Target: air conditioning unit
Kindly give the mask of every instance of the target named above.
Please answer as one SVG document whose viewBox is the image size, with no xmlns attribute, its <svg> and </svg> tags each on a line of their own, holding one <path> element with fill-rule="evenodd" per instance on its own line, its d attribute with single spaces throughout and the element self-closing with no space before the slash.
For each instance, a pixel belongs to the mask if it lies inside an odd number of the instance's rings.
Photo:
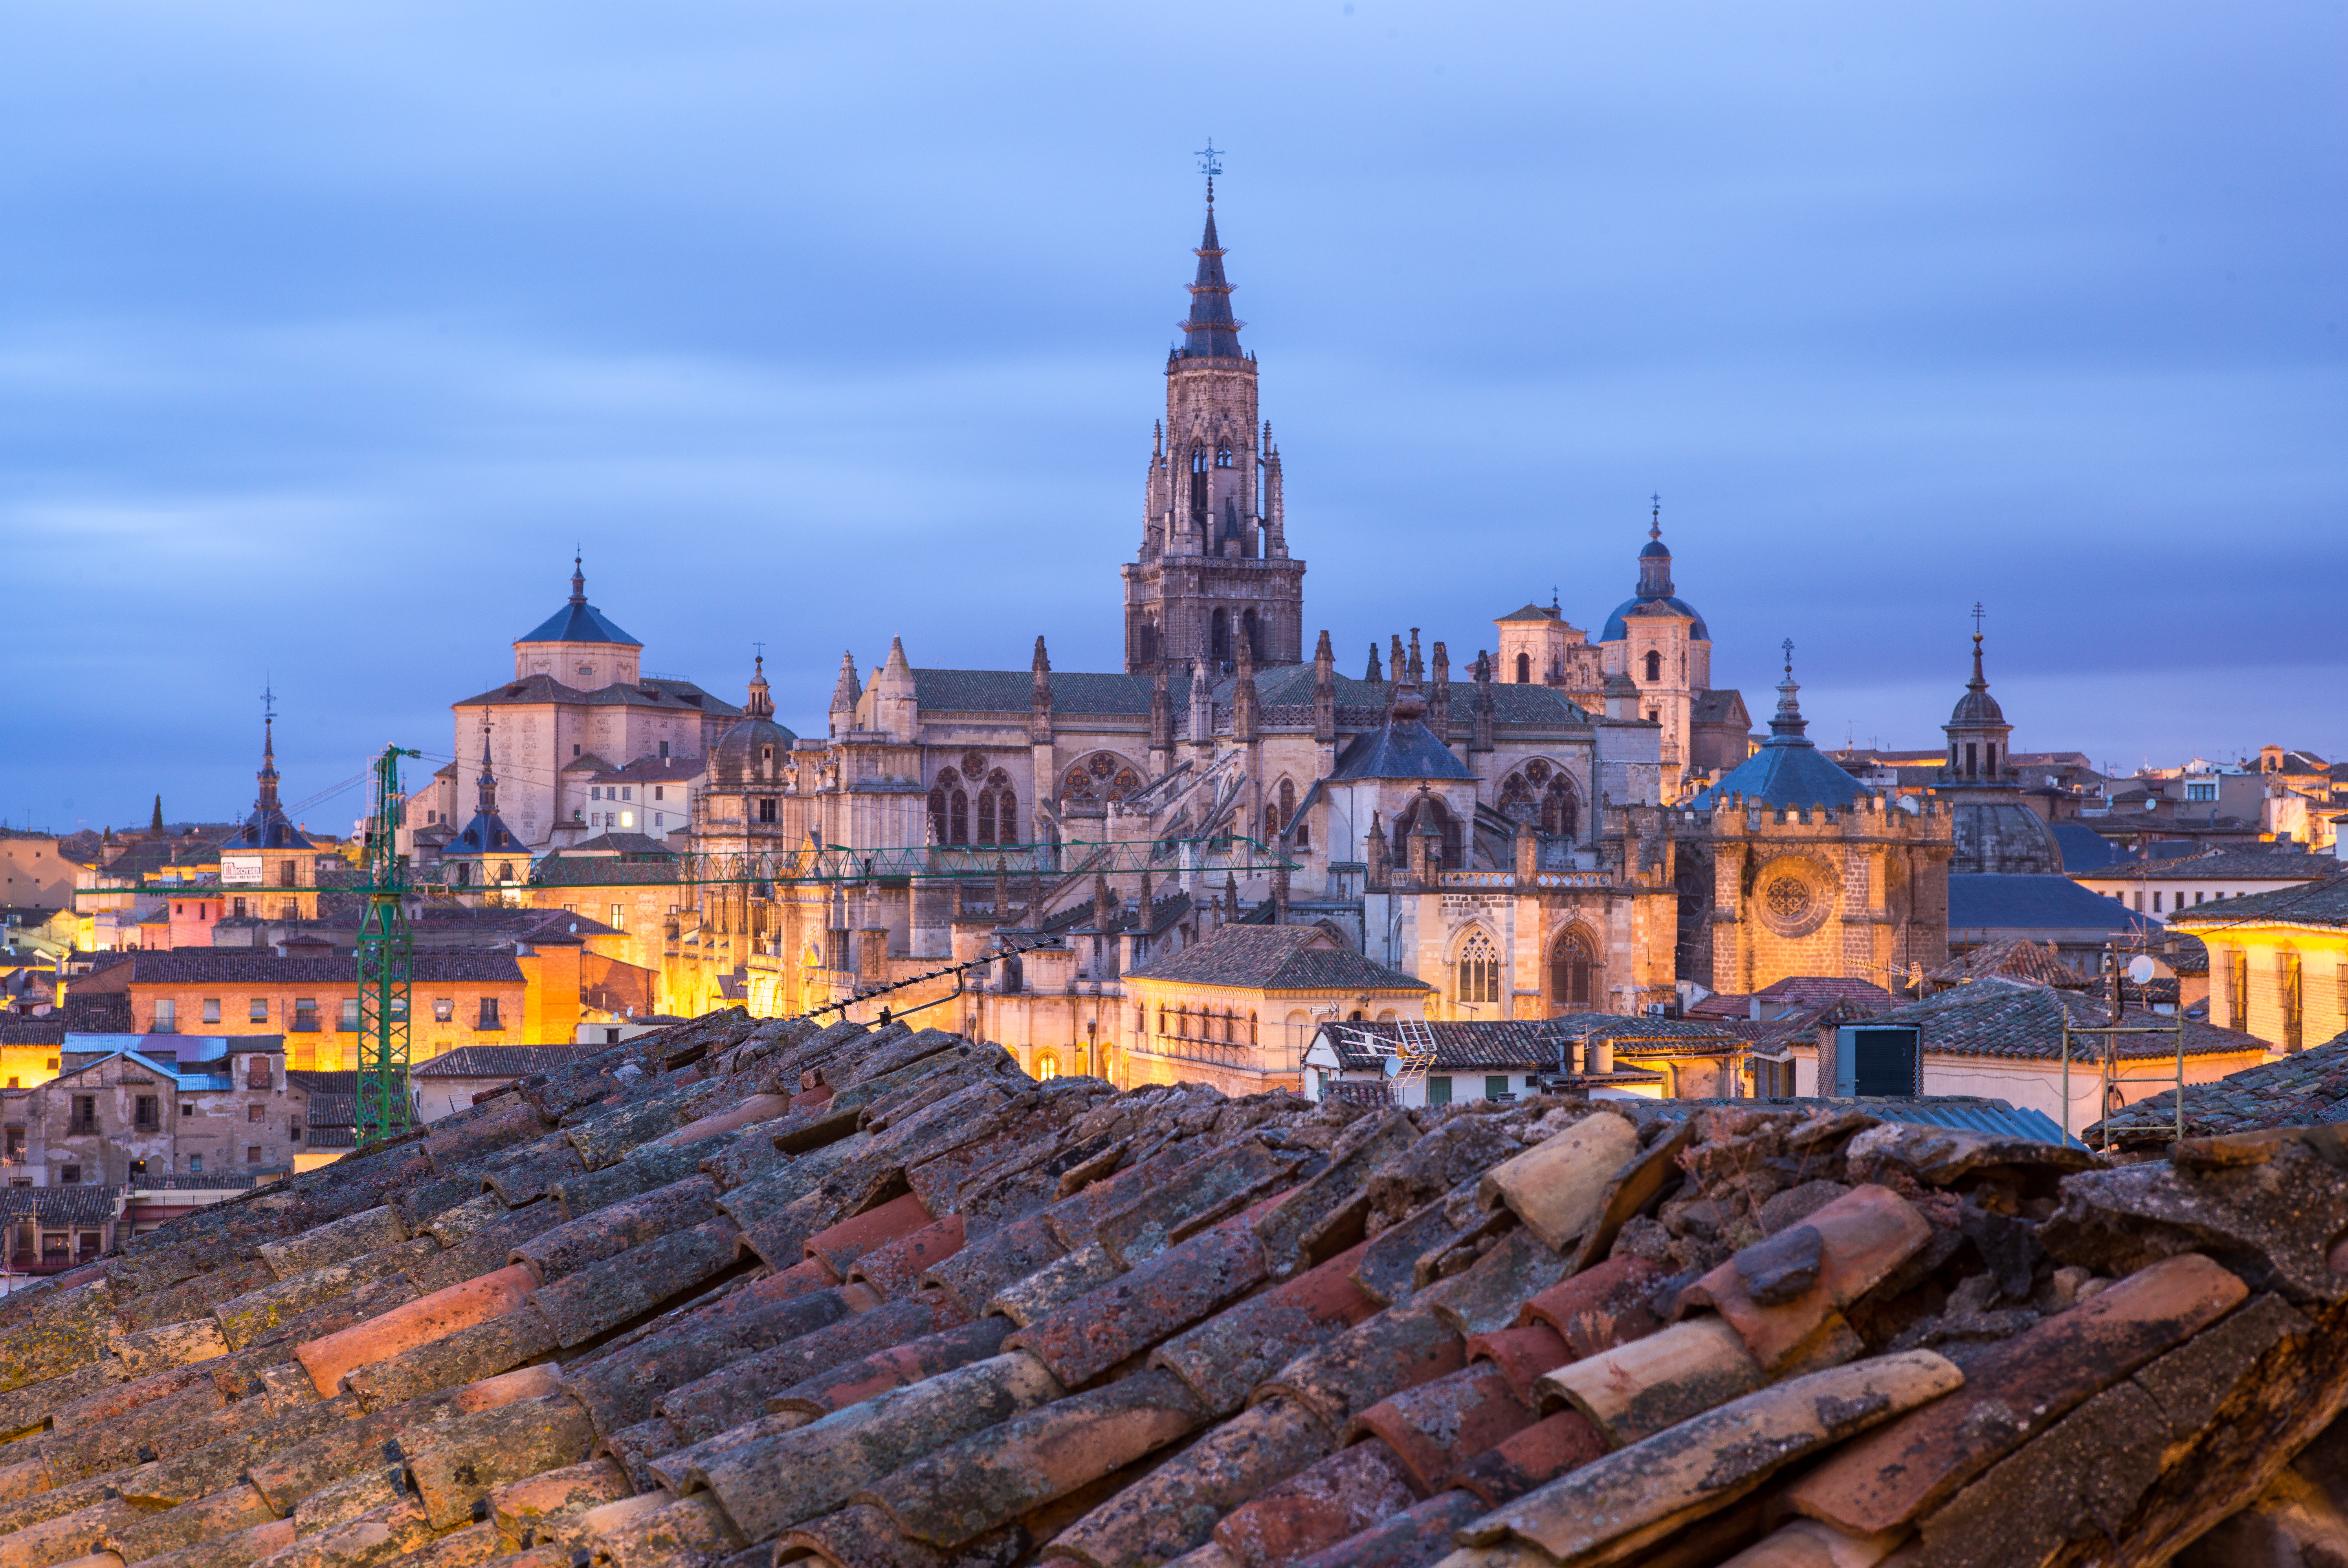
<svg viewBox="0 0 2348 1568">
<path fill-rule="evenodd" d="M 1910 1097 L 1922 1094 L 1921 1034 L 1919 1027 L 1859 1024 L 1837 1028 L 1832 1071 L 1833 1093 L 1838 1097 Z"/>
</svg>

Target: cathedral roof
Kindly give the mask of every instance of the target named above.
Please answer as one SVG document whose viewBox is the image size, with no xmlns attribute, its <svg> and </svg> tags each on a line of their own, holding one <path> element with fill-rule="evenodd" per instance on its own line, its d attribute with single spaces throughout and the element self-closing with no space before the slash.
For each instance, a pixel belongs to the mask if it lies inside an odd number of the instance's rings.
<svg viewBox="0 0 2348 1568">
<path fill-rule="evenodd" d="M 1416 779 L 1473 780 L 1475 775 L 1419 718 L 1395 717 L 1379 728 L 1357 734 L 1340 754 L 1330 777 L 1335 782 L 1373 779 Z"/>
<path fill-rule="evenodd" d="M 584 594 L 582 571 L 575 559 L 572 596 L 567 603 L 517 642 L 549 642 L 602 643 L 636 647 L 643 645 L 587 602 Z"/>
<path fill-rule="evenodd" d="M 1856 801 L 1865 790 L 1855 776 L 1817 749 L 1809 737 L 1796 699 L 1798 689 L 1791 676 L 1789 642 L 1785 676 L 1779 686 L 1780 701 L 1770 726 L 1772 733 L 1754 754 L 1723 775 L 1694 800 L 1694 809 L 1710 811 L 1734 795 L 1764 804 L 1785 807 L 1842 806 Z"/>
</svg>

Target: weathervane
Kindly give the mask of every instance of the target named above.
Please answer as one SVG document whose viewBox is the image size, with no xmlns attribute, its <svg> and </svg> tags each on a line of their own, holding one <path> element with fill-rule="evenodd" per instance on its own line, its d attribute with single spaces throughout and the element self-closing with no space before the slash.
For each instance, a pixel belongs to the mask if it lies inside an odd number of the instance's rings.
<svg viewBox="0 0 2348 1568">
<path fill-rule="evenodd" d="M 1214 148 L 1210 136 L 1205 148 L 1193 154 L 1198 159 L 1200 170 L 1207 177 L 1207 201 L 1211 208 L 1213 200 L 1213 179 L 1222 172 L 1221 159 L 1224 152 Z"/>
<path fill-rule="evenodd" d="M 264 719 L 265 724 L 273 723 L 273 690 L 265 681 L 264 691 L 260 696 L 264 705 Z"/>
</svg>

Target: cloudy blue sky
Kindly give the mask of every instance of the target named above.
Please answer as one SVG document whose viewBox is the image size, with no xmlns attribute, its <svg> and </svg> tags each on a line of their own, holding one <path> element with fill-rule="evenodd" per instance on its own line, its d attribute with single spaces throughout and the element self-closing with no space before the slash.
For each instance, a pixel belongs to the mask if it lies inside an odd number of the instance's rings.
<svg viewBox="0 0 2348 1568">
<path fill-rule="evenodd" d="M 1994 682 L 2023 747 L 2075 747 L 2121 766 L 2286 742 L 2348 754 L 2338 609 L 2348 577 L 2343 66 L 2348 5 L 2147 3 L 1216 5 L 151 4 L 0 2 L 0 528 L 6 538 L 10 713 L 0 732 L 0 819 L 73 825 L 235 814 L 249 799 L 262 685 L 275 683 L 289 800 L 345 780 L 386 740 L 448 752 L 448 704 L 510 671 L 510 641 L 554 609 L 581 542 L 594 601 L 646 644 L 645 663 L 735 697 L 763 640 L 785 721 L 817 730 L 842 647 L 872 664 L 899 633 L 917 663 L 1023 668 L 1038 630 L 1064 670 L 1114 666 L 1120 563 L 1138 540 L 1141 474 L 1200 212 L 1191 149 L 1227 146 L 1222 237 L 1287 468 L 1291 541 L 1309 562 L 1307 617 L 1346 652 L 1412 625 L 1466 651 L 1491 641 L 1490 617 L 1552 589 L 1585 627 L 1627 592 L 1651 491 L 1661 491 L 1682 587 L 1713 627 L 1716 678 L 1766 710 L 1778 640 L 1793 636 L 1815 734 L 1929 746 L 1962 680 L 1969 606 L 1987 602 Z M 303 814 L 345 830 L 360 802 L 350 790 Z"/>
</svg>

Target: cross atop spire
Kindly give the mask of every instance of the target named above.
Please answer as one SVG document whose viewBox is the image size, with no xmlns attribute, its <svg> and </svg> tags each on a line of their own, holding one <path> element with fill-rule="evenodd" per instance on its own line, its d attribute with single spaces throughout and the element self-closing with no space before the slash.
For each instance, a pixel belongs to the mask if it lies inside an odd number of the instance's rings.
<svg viewBox="0 0 2348 1568">
<path fill-rule="evenodd" d="M 1182 357 L 1241 357 L 1237 335 L 1243 323 L 1231 315 L 1230 298 L 1233 287 L 1228 282 L 1221 261 L 1226 251 L 1220 245 L 1213 208 L 1212 174 L 1220 171 L 1219 154 L 1210 147 L 1199 155 L 1209 174 L 1207 210 L 1201 244 L 1194 251 L 1200 261 L 1193 283 L 1188 287 L 1193 300 L 1188 316 L 1178 324 L 1187 336 L 1178 354 Z"/>
<path fill-rule="evenodd" d="M 1651 539 L 1660 540 L 1660 493 L 1651 493 Z"/>
<path fill-rule="evenodd" d="M 1788 637 L 1781 645 L 1784 656 L 1784 675 L 1777 687 L 1779 701 L 1770 725 L 1774 741 L 1777 743 L 1809 743 L 1800 738 L 1806 734 L 1807 723 L 1800 712 L 1797 702 L 1798 685 L 1794 679 L 1792 669 L 1793 641 Z"/>
<path fill-rule="evenodd" d="M 1195 153 L 1200 172 L 1207 177 L 1207 201 L 1210 209 L 1213 202 L 1213 179 L 1222 172 L 1221 159 L 1224 155 L 1222 150 L 1215 149 L 1210 137 L 1205 148 Z"/>
</svg>

